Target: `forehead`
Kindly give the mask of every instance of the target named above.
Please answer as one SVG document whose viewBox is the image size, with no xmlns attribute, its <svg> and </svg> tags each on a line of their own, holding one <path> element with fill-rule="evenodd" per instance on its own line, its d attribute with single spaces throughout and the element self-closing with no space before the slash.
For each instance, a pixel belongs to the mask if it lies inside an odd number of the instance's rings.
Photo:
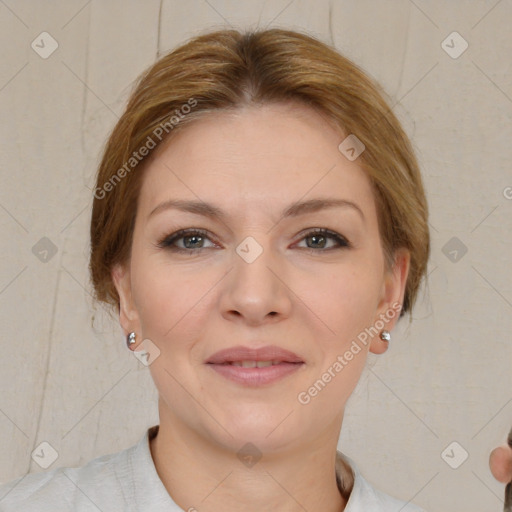
<svg viewBox="0 0 512 512">
<path fill-rule="evenodd" d="M 218 204 L 224 208 L 241 210 L 281 208 L 293 201 L 318 197 L 337 197 L 362 203 L 366 209 L 375 210 L 371 185 L 368 177 L 357 161 L 350 161 L 339 151 L 338 146 L 345 137 L 341 129 L 309 107 L 299 104 L 267 104 L 260 106 L 252 106 L 230 111 L 213 112 L 185 127 L 158 149 L 145 171 L 139 202 L 141 214 L 146 215 L 160 202 L 173 198 L 186 198 Z"/>
</svg>

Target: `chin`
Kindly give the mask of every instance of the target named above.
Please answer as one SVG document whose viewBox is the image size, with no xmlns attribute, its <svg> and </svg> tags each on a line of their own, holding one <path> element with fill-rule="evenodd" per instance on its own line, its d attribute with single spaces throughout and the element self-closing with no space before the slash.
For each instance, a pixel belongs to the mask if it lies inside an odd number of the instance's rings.
<svg viewBox="0 0 512 512">
<path fill-rule="evenodd" d="M 230 445 L 230 448 L 238 450 L 247 443 L 251 443 L 257 447 L 262 451 L 279 451 L 294 441 L 297 437 L 301 437 L 301 433 L 298 425 L 292 420 L 291 416 L 285 420 L 286 415 L 263 417 L 252 414 L 250 415 L 239 417 L 228 423 L 227 430 L 232 436 L 223 431 L 223 437 L 226 443 Z"/>
</svg>

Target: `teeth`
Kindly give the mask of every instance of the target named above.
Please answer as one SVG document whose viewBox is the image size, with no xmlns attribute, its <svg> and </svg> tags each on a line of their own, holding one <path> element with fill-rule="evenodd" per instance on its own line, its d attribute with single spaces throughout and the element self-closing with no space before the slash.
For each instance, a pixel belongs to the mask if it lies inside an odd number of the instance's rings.
<svg viewBox="0 0 512 512">
<path fill-rule="evenodd" d="M 259 368 L 263 367 L 272 366 L 273 364 L 273 362 L 271 361 L 258 361 L 257 363 L 256 361 L 256 366 Z"/>
<path fill-rule="evenodd" d="M 253 368 L 258 367 L 258 368 L 271 366 L 279 364 L 283 361 L 275 360 L 269 361 L 271 360 L 267 361 L 237 361 L 229 363 L 230 364 L 236 366 L 248 368 Z"/>
</svg>

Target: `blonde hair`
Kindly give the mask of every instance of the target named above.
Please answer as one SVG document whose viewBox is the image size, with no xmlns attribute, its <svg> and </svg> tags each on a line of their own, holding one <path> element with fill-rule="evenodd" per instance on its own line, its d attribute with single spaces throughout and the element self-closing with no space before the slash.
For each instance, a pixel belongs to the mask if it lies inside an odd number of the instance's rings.
<svg viewBox="0 0 512 512">
<path fill-rule="evenodd" d="M 430 248 L 427 204 L 419 168 L 409 140 L 384 98 L 381 88 L 350 61 L 328 45 L 310 36 L 290 30 L 270 29 L 243 33 L 233 30 L 223 30 L 206 33 L 192 39 L 161 58 L 140 76 L 124 112 L 107 141 L 97 175 L 90 229 L 91 249 L 89 268 L 96 300 L 119 306 L 119 298 L 111 277 L 111 270 L 116 263 L 126 263 L 130 255 L 133 231 L 144 166 L 149 160 L 150 151 L 194 120 L 209 112 L 265 103 L 298 101 L 313 108 L 334 122 L 346 134 L 353 134 L 366 146 L 357 161 L 366 171 L 374 188 L 379 217 L 380 235 L 387 262 L 392 263 L 396 249 L 407 248 L 411 256 L 402 313 L 412 310 L 422 278 L 425 274 Z"/>
</svg>

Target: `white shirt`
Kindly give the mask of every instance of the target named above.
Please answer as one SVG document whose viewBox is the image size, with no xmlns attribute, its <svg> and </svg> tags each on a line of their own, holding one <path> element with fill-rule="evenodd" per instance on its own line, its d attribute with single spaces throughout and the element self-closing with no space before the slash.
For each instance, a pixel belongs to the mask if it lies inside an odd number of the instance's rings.
<svg viewBox="0 0 512 512">
<path fill-rule="evenodd" d="M 157 425 L 148 429 L 138 444 L 119 452 L 99 457 L 78 468 L 58 468 L 37 473 L 31 473 L 10 482 L 0 485 L 0 512 L 8 512 L 179 512 L 184 512 L 173 500 L 162 483 L 154 465 L 150 450 L 149 440 L 155 436 L 158 430 Z M 423 510 L 409 503 L 401 501 L 373 488 L 362 476 L 352 460 L 343 455 L 345 461 L 349 463 L 354 474 L 354 485 L 344 512 L 424 512 Z"/>
</svg>

